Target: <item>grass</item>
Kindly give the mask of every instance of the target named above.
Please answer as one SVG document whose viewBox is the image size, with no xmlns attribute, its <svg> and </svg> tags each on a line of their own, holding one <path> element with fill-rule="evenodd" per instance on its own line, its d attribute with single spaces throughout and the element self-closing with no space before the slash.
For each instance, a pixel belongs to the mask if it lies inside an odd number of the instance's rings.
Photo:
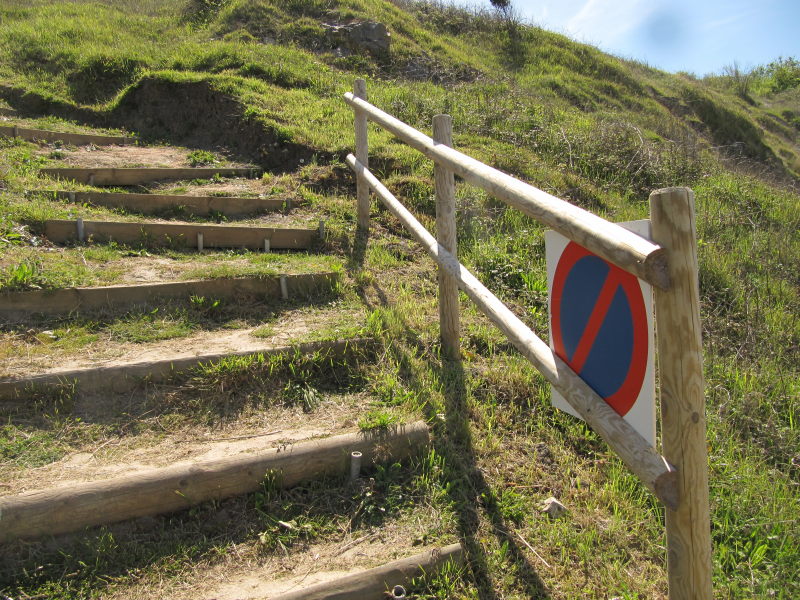
<svg viewBox="0 0 800 600">
<path fill-rule="evenodd" d="M 248 414 L 249 407 L 278 403 L 290 410 L 320 410 L 336 387 L 369 395 L 368 410 L 353 422 L 365 429 L 380 427 L 400 415 L 425 416 L 433 426 L 435 448 L 409 484 L 400 471 L 386 476 L 413 486 L 415 503 L 438 514 L 421 537 L 424 544 L 458 536 L 470 555 L 469 567 L 424 578 L 421 592 L 431 598 L 665 598 L 663 510 L 589 428 L 550 407 L 548 385 L 462 297 L 462 366 L 443 365 L 439 358 L 435 272 L 391 215 L 376 208 L 367 247 L 354 239 L 353 183 L 340 161 L 351 145 L 352 114 L 339 98 L 357 76 L 367 76 L 370 101 L 428 134 L 432 115 L 448 111 L 455 119 L 455 147 L 616 222 L 647 217 L 646 196 L 653 188 L 688 184 L 697 196 L 716 595 L 724 598 L 797 597 L 800 566 L 796 532 L 800 314 L 797 174 L 800 170 L 793 120 L 800 112 L 793 90 L 750 92 L 752 103 L 716 82 L 665 73 L 616 58 L 538 28 L 500 21 L 491 12 L 462 10 L 437 2 L 341 0 L 280 3 L 270 1 L 209 3 L 201 18 L 189 18 L 177 0 L 133 11 L 121 0 L 100 3 L 7 2 L 0 11 L 0 76 L 60 114 L 78 114 L 93 122 L 138 130 L 131 107 L 151 93 L 161 98 L 188 91 L 208 100 L 142 134 L 181 140 L 193 126 L 190 118 L 221 102 L 232 109 L 225 130 L 244 131 L 258 141 L 250 153 L 271 169 L 264 183 L 271 196 L 295 195 L 328 221 L 330 255 L 322 257 L 226 252 L 201 256 L 101 246 L 45 251 L 36 246 L 36 223 L 52 214 L 74 216 L 78 208 L 22 198 L 45 161 L 25 142 L 3 141 L 0 164 L 6 175 L 0 203 L 3 286 L 15 289 L 121 281 L 132 262 L 169 260 L 186 278 L 335 268 L 347 271 L 344 307 L 368 314 L 366 328 L 346 320 L 298 339 L 325 339 L 368 332 L 383 340 L 377 359 L 347 370 L 318 357 L 315 362 L 238 359 L 202 368 L 162 403 L 175 423 L 201 423 L 204 428 Z M 145 533 L 139 548 L 131 548 L 130 535 L 97 531 L 66 552 L 63 562 L 74 579 L 52 566 L 0 585 L 0 593 L 84 597 L 141 590 L 142 581 L 178 580 L 230 553 L 228 534 L 204 525 L 218 507 L 210 504 L 173 521 L 177 530 Z M 525 321 L 544 336 L 548 326 L 541 226 L 471 187 L 458 183 L 459 257 Z M 386 500 L 390 484 L 375 507 L 364 495 L 322 517 L 315 508 L 324 496 L 318 489 L 263 493 L 261 518 L 237 540 L 254 553 L 300 552 L 315 540 L 336 539 L 346 511 L 378 516 L 383 509 L 405 515 L 407 504 Z M 432 165 L 387 134 L 370 129 L 370 165 L 426 225 L 434 226 Z M 386 23 L 394 36 L 389 56 L 337 57 L 319 41 L 321 20 L 372 19 Z M 4 431 L 3 451 L 32 466 L 79 447 L 42 425 Z M 567 517 L 552 522 L 538 511 L 543 500 L 553 494 L 569 508 Z M 140 315 L 119 326 L 119 335 L 135 335 L 162 317 Z M 57 564 L 41 546 L 26 564 Z M 220 130 L 214 140 L 225 146 L 235 141 Z M 76 329 L 76 341 L 95 334 L 89 329 Z M 176 314 L 159 331 L 185 322 Z M 269 321 L 259 333 L 271 337 L 276 326 Z"/>
<path fill-rule="evenodd" d="M 17 244 L 6 249 L 0 260 L 0 289 L 8 291 L 22 291 L 32 289 L 52 289 L 81 286 L 94 286 L 136 282 L 128 275 L 133 262 L 142 263 L 151 262 L 155 271 L 164 273 L 157 280 L 170 280 L 176 277 L 181 280 L 245 277 L 272 277 L 287 273 L 306 274 L 320 272 L 339 272 L 342 268 L 341 258 L 325 255 L 311 255 L 302 253 L 268 254 L 235 250 L 209 252 L 201 254 L 169 250 L 142 250 L 119 245 L 72 247 L 43 253 L 34 248 Z"/>
</svg>

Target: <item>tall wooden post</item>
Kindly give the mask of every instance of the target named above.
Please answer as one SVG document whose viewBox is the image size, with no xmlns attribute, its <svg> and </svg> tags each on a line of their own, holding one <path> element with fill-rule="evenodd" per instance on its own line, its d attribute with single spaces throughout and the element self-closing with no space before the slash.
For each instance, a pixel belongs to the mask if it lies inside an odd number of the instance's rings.
<svg viewBox="0 0 800 600">
<path fill-rule="evenodd" d="M 356 157 L 364 166 L 368 168 L 368 121 L 365 113 L 355 109 L 355 141 Z M 362 176 L 357 176 L 357 219 L 358 227 L 368 231 L 370 224 L 370 207 L 369 188 L 367 183 Z M 367 101 L 366 82 L 362 79 L 356 79 L 354 86 L 354 96 Z"/>
<path fill-rule="evenodd" d="M 693 192 L 687 188 L 668 188 L 653 192 L 650 196 L 652 233 L 653 241 L 666 249 L 671 284 L 668 290 L 655 289 L 662 426 L 662 452 L 665 458 L 677 468 L 679 500 L 678 510 L 666 509 L 667 557 L 669 592 L 669 600 L 710 600 L 712 596 L 712 575 L 706 430 L 701 329 L 699 307 L 698 267 Z"/>
<path fill-rule="evenodd" d="M 435 163 L 434 170 L 436 201 L 436 234 L 438 243 L 455 256 L 457 255 L 455 187 L 453 171 Z M 439 295 L 440 332 L 443 356 L 453 361 L 460 356 L 460 347 L 459 302 L 457 281 L 440 267 L 438 271 Z M 435 143 L 453 147 L 451 116 L 442 114 L 433 117 L 433 139 Z"/>
</svg>

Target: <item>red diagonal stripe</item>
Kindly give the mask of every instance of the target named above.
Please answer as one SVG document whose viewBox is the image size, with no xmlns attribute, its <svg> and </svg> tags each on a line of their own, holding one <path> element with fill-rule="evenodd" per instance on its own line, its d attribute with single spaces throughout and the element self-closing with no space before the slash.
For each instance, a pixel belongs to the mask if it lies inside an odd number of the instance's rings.
<svg viewBox="0 0 800 600">
<path fill-rule="evenodd" d="M 578 345 L 569 363 L 570 367 L 577 373 L 580 374 L 591 351 L 620 283 L 618 275 L 613 268 L 611 268 L 602 288 Z"/>
</svg>

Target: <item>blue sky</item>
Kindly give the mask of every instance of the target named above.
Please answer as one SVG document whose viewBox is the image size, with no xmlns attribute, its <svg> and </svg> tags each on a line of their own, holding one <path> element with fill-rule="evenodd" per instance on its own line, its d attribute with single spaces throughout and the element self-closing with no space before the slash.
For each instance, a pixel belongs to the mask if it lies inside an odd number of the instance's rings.
<svg viewBox="0 0 800 600">
<path fill-rule="evenodd" d="M 800 58 L 800 0 L 512 0 L 512 4 L 525 20 L 593 45 L 618 56 L 642 60 L 655 67 L 670 71 L 689 71 L 701 76 L 708 73 L 717 72 L 736 61 L 740 67 L 748 68 L 769 62 L 780 56 Z M 481 0 L 478 4 L 489 6 L 488 0 Z M 466 4 L 455 0 L 455 4 Z"/>
</svg>

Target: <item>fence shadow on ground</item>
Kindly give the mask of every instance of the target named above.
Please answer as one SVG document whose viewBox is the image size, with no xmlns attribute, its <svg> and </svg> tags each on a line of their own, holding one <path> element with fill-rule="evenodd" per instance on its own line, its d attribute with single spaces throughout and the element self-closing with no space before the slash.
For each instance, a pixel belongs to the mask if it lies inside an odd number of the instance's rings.
<svg viewBox="0 0 800 600">
<path fill-rule="evenodd" d="M 467 403 L 468 396 L 465 372 L 461 361 L 440 361 L 404 321 L 405 340 L 391 340 L 385 351 L 398 364 L 403 381 L 422 398 L 429 396 L 429 387 L 420 378 L 412 356 L 430 356 L 428 364 L 434 378 L 444 391 L 446 402 L 444 421 L 437 415 L 435 406 L 430 402 L 424 403 L 427 418 L 434 430 L 433 448 L 445 461 L 445 471 L 453 485 L 448 487 L 449 498 L 456 508 L 459 537 L 465 550 L 468 563 L 480 600 L 494 600 L 498 598 L 489 554 L 481 541 L 481 523 L 484 518 L 498 544 L 507 547 L 508 559 L 514 566 L 504 573 L 516 578 L 518 587 L 532 600 L 542 600 L 550 597 L 542 580 L 527 556 L 525 549 L 510 532 L 514 528 L 507 524 L 499 509 L 496 492 L 480 470 L 474 447 Z M 370 296 L 362 286 L 357 290 L 368 310 L 391 307 L 388 296 L 378 284 L 373 282 Z"/>
</svg>

